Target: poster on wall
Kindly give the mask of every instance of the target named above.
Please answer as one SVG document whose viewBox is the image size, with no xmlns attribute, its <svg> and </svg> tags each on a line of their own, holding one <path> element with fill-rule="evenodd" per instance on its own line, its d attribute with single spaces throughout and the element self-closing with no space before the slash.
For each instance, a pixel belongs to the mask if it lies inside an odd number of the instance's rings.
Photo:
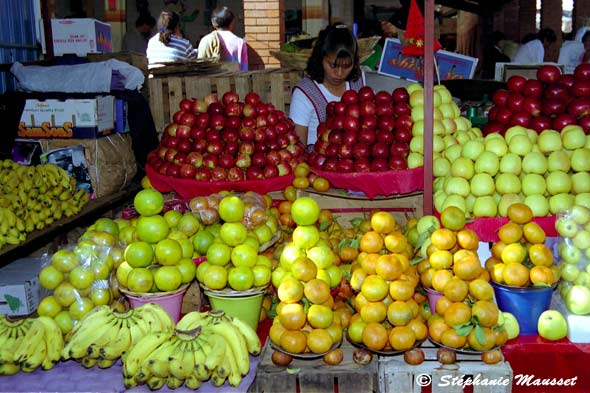
<svg viewBox="0 0 590 393">
<path fill-rule="evenodd" d="M 416 82 L 422 81 L 424 68 L 423 63 L 424 58 L 415 56 L 406 56 L 402 54 L 402 44 L 398 39 L 388 38 L 385 43 L 378 71 L 378 73 L 398 78 L 401 78 Z M 435 54 L 440 80 L 461 79 L 472 79 L 477 65 L 478 59 L 446 51 L 438 50 Z"/>
</svg>

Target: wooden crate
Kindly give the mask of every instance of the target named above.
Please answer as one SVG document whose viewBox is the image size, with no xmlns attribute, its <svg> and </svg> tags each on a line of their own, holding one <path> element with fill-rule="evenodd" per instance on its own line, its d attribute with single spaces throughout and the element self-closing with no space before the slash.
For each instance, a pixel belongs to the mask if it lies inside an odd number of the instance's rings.
<svg viewBox="0 0 590 393">
<path fill-rule="evenodd" d="M 425 354 L 425 360 L 422 364 L 414 366 L 408 364 L 404 361 L 403 356 L 379 357 L 379 391 L 385 393 L 410 392 L 417 393 L 422 392 L 422 386 L 430 386 L 432 393 L 456 393 L 464 391 L 463 387 L 452 378 L 458 377 L 465 381 L 469 378 L 479 378 L 480 383 L 473 385 L 472 393 L 510 393 L 512 389 L 512 382 L 513 372 L 508 362 L 502 361 L 494 365 L 489 365 L 482 362 L 480 354 L 457 354 L 457 363 L 449 365 L 444 365 L 437 361 L 436 356 L 438 349 L 432 342 L 426 340 L 421 347 Z M 496 385 L 491 385 L 490 382 L 496 382 Z"/>
<path fill-rule="evenodd" d="M 273 350 L 270 346 L 268 341 L 264 348 L 257 368 L 255 380 L 248 390 L 252 393 L 273 393 L 278 392 L 285 393 L 294 392 L 307 393 L 311 392 L 320 393 L 329 393 L 333 392 L 346 393 L 369 393 L 378 391 L 377 370 L 377 356 L 373 357 L 372 362 L 365 366 L 357 365 L 352 358 L 354 347 L 344 339 L 341 347 L 344 353 L 344 359 L 341 364 L 333 366 L 327 364 L 321 359 L 306 360 L 294 359 L 289 366 L 289 371 L 284 367 L 279 367 L 273 364 L 271 358 Z"/>
<path fill-rule="evenodd" d="M 229 72 L 212 75 L 162 76 L 151 75 L 148 81 L 150 93 L 150 107 L 157 130 L 161 133 L 166 126 L 171 123 L 173 114 L 179 110 L 180 101 L 185 98 L 202 98 L 211 93 L 216 93 L 220 98 L 225 92 L 234 91 L 238 94 L 241 101 L 249 91 L 257 92 L 264 103 L 271 103 L 278 109 L 284 111 L 287 115 L 293 86 L 303 77 L 301 71 L 286 69 L 269 69 L 265 70 L 244 72 Z"/>
<path fill-rule="evenodd" d="M 351 227 L 351 220 L 358 217 L 365 218 L 369 218 L 371 211 L 376 210 L 388 211 L 392 213 L 398 223 L 402 225 L 406 223 L 408 219 L 413 217 L 420 218 L 423 214 L 423 192 L 421 191 L 405 194 L 398 194 L 371 199 L 351 193 L 345 190 L 333 188 L 326 192 L 318 192 L 312 189 L 300 190 L 299 196 L 309 196 L 318 202 L 321 209 L 329 209 L 333 214 L 338 223 L 346 227 Z"/>
</svg>

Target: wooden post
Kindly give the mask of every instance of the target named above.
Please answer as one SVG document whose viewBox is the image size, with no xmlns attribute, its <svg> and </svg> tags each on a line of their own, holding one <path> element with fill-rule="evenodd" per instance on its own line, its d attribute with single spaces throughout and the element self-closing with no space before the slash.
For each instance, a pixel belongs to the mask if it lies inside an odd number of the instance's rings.
<svg viewBox="0 0 590 393">
<path fill-rule="evenodd" d="M 425 0 L 424 17 L 425 24 L 424 35 L 425 39 L 424 56 L 424 165 L 424 204 L 423 215 L 429 215 L 433 214 L 433 125 L 433 93 L 434 71 L 434 0 Z"/>
</svg>

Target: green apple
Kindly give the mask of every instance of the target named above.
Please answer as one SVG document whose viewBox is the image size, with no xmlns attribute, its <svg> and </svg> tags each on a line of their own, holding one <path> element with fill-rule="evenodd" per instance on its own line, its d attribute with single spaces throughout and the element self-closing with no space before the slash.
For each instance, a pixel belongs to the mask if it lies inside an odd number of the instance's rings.
<svg viewBox="0 0 590 393">
<path fill-rule="evenodd" d="M 495 178 L 495 186 L 497 191 L 501 194 L 516 194 L 520 193 L 522 187 L 521 182 L 519 178 L 516 174 L 512 173 L 499 173 Z"/>
<path fill-rule="evenodd" d="M 522 169 L 522 165 L 521 158 L 517 155 L 511 152 L 509 152 L 502 157 L 500 161 L 500 165 L 499 170 L 502 173 L 511 173 L 515 175 L 519 175 Z"/>
<path fill-rule="evenodd" d="M 556 220 L 555 227 L 560 236 L 565 237 L 571 238 L 577 233 L 578 229 L 576 222 L 571 218 L 560 217 Z"/>
<path fill-rule="evenodd" d="M 495 176 L 499 170 L 499 165 L 500 161 L 496 153 L 489 151 L 483 151 L 476 159 L 474 168 L 476 173 L 486 173 L 491 176 Z"/>
<path fill-rule="evenodd" d="M 578 194 L 590 192 L 590 172 L 578 172 L 570 174 L 572 185 L 572 191 L 574 194 Z"/>
<path fill-rule="evenodd" d="M 561 276 L 562 279 L 573 283 L 578 277 L 580 273 L 580 271 L 576 264 L 569 264 L 565 263 L 560 266 Z"/>
<path fill-rule="evenodd" d="M 433 160 L 433 176 L 436 178 L 450 175 L 450 171 L 451 167 L 450 163 L 447 158 L 441 157 L 439 157 Z"/>
<path fill-rule="evenodd" d="M 524 200 L 520 194 L 506 194 L 502 195 L 498 203 L 498 210 L 499 216 L 503 217 L 507 217 L 507 213 L 508 207 L 514 203 L 517 203 L 525 201 Z"/>
<path fill-rule="evenodd" d="M 407 158 L 408 162 L 408 168 L 412 169 L 413 168 L 417 168 L 423 166 L 424 162 L 423 154 L 415 152 L 410 152 L 410 153 Z"/>
<path fill-rule="evenodd" d="M 542 175 L 534 173 L 528 173 L 522 177 L 521 181 L 522 185 L 522 193 L 526 196 L 537 194 L 542 195 L 546 192 L 546 183 L 545 179 Z"/>
<path fill-rule="evenodd" d="M 448 178 L 445 182 L 444 189 L 445 193 L 449 194 L 453 194 L 460 195 L 466 197 L 470 192 L 470 185 L 469 181 L 461 177 L 457 177 L 453 176 Z"/>
<path fill-rule="evenodd" d="M 445 181 L 447 178 L 448 177 L 438 177 L 433 180 L 433 190 L 435 194 L 438 191 L 444 191 L 444 187 Z"/>
<path fill-rule="evenodd" d="M 543 217 L 549 215 L 549 203 L 547 199 L 544 195 L 538 194 L 532 194 L 534 195 L 529 195 L 525 197 L 524 203 L 531 208 L 534 217 Z"/>
<path fill-rule="evenodd" d="M 537 144 L 541 152 L 545 153 L 554 152 L 552 151 L 562 150 L 562 146 L 561 135 L 558 131 L 554 130 L 549 130 L 549 129 L 541 132 L 537 139 Z"/>
<path fill-rule="evenodd" d="M 582 255 L 581 250 L 572 244 L 568 242 L 561 242 L 558 247 L 558 253 L 563 261 L 569 264 L 576 264 L 580 260 Z"/>
<path fill-rule="evenodd" d="M 442 211 L 443 204 L 446 199 L 448 195 L 443 191 L 445 190 L 439 190 L 434 193 L 433 200 L 436 211 Z"/>
<path fill-rule="evenodd" d="M 471 123 L 467 118 L 460 116 L 456 116 L 455 119 L 458 131 L 466 131 L 470 129 L 471 127 Z M 457 114 L 458 110 L 455 110 L 455 114 Z M 453 107 L 456 108 L 456 107 L 457 106 Z"/>
<path fill-rule="evenodd" d="M 459 157 L 452 162 L 451 171 L 451 175 L 457 177 L 461 177 L 468 180 L 473 176 L 475 172 L 474 165 L 473 161 L 471 159 L 464 157 Z"/>
<path fill-rule="evenodd" d="M 564 317 L 559 311 L 555 310 L 546 310 L 539 316 L 537 328 L 540 336 L 546 339 L 551 340 L 558 340 L 566 337 L 568 331 L 568 327 L 567 322 Z"/>
<path fill-rule="evenodd" d="M 444 153 L 444 157 L 448 159 L 450 163 L 453 163 L 456 159 L 460 157 L 462 149 L 460 145 L 459 144 L 455 144 L 451 146 L 450 146 L 446 149 Z"/>
<path fill-rule="evenodd" d="M 413 134 L 413 136 L 411 140 L 410 141 L 410 150 L 411 152 L 415 152 L 423 154 L 424 152 L 424 140 L 423 135 L 419 134 Z"/>
<path fill-rule="evenodd" d="M 530 151 L 523 159 L 522 162 L 522 171 L 526 173 L 533 173 L 542 175 L 546 173 L 548 168 L 548 163 L 547 159 L 543 153 Z"/>
<path fill-rule="evenodd" d="M 455 206 L 462 210 L 463 212 L 467 212 L 466 206 L 466 202 L 465 198 L 459 195 L 453 194 L 452 195 L 448 195 L 443 204 L 442 210 L 441 211 L 450 206 Z"/>
<path fill-rule="evenodd" d="M 484 144 L 485 150 L 494 153 L 498 157 L 503 157 L 508 151 L 508 147 L 505 140 L 501 136 L 500 134 L 489 134 L 486 138 Z M 489 138 L 488 139 L 489 135 L 500 135 L 500 138 Z"/>
<path fill-rule="evenodd" d="M 520 329 L 519 328 L 519 324 L 516 318 L 512 313 L 506 312 L 500 312 L 500 313 L 503 317 L 504 321 L 503 325 L 508 335 L 508 339 L 512 339 L 516 338 L 519 334 Z"/>
<path fill-rule="evenodd" d="M 567 308 L 573 313 L 579 315 L 585 315 L 590 313 L 590 288 L 579 285 L 574 285 L 569 291 L 566 296 L 565 301 Z"/>
<path fill-rule="evenodd" d="M 557 150 L 550 153 L 547 161 L 548 163 L 548 172 L 558 171 L 562 171 L 567 173 L 571 167 L 571 163 L 569 155 L 565 151 L 561 150 Z"/>
<path fill-rule="evenodd" d="M 490 174 L 481 172 L 483 173 L 477 173 L 471 178 L 470 183 L 470 191 L 473 195 L 477 197 L 489 195 L 490 196 L 494 193 L 495 189 L 495 185 L 494 180 Z"/>
<path fill-rule="evenodd" d="M 442 104 L 440 109 L 444 117 L 442 121 L 445 131 L 446 134 L 449 135 L 453 133 L 457 130 L 457 125 L 454 118 L 450 117 L 446 116 L 452 113 L 450 113 L 454 109 L 450 108 L 445 112 L 445 109 L 442 107 L 447 108 L 446 104 Z"/>
<path fill-rule="evenodd" d="M 529 154 L 532 150 L 532 143 L 525 131 L 524 135 L 519 134 L 514 136 L 510 139 L 508 143 L 509 151 L 516 154 L 521 157 L 524 157 Z"/>
<path fill-rule="evenodd" d="M 590 209 L 590 192 L 584 192 L 586 193 L 577 194 L 575 197 L 575 203 L 576 205 L 580 205 L 586 207 Z"/>
<path fill-rule="evenodd" d="M 579 230 L 574 236 L 572 239 L 573 245 L 581 250 L 584 250 L 590 248 L 590 232 L 586 230 Z"/>
<path fill-rule="evenodd" d="M 580 148 L 575 150 L 574 150 L 572 155 L 570 159 L 571 163 L 571 168 L 576 172 L 590 171 L 590 148 Z"/>
<path fill-rule="evenodd" d="M 416 227 L 419 234 L 420 234 L 424 233 L 428 231 L 432 232 L 435 230 L 440 228 L 440 223 L 437 217 L 433 215 L 425 215 L 418 220 Z"/>
<path fill-rule="evenodd" d="M 472 211 L 474 217 L 495 217 L 497 214 L 497 204 L 492 196 L 486 195 L 488 196 L 483 196 L 477 197 L 474 203 Z"/>
<path fill-rule="evenodd" d="M 461 127 L 465 127 L 464 123 L 459 121 L 457 118 L 456 122 L 458 130 L 455 134 L 455 136 L 457 139 L 460 145 L 464 145 L 467 141 L 471 139 L 471 138 L 466 129 L 460 128 Z"/>
<path fill-rule="evenodd" d="M 584 206 L 579 205 L 575 204 L 572 208 L 569 213 L 569 218 L 570 218 L 577 224 L 581 225 L 585 225 L 586 223 L 590 222 L 590 209 Z"/>
<path fill-rule="evenodd" d="M 561 280 L 559 283 L 557 288 L 564 301 L 567 296 L 567 295 L 573 286 L 573 282 L 565 280 Z"/>
<path fill-rule="evenodd" d="M 527 136 L 527 130 L 525 127 L 519 126 L 513 126 L 509 128 L 506 131 L 504 136 L 507 143 L 510 144 L 512 143 L 512 138 L 515 136 L 519 135 L 523 136 Z"/>
<path fill-rule="evenodd" d="M 484 152 L 484 144 L 483 139 L 473 139 L 466 142 L 462 147 L 462 157 L 468 158 L 473 161 L 476 161 L 479 156 Z"/>
<path fill-rule="evenodd" d="M 586 143 L 586 136 L 581 126 L 575 125 L 568 125 L 561 130 L 561 135 L 562 143 L 564 148 L 569 150 L 573 150 L 584 147 Z"/>
<path fill-rule="evenodd" d="M 466 207 L 465 213 L 469 216 L 473 215 L 472 214 L 474 205 L 477 198 L 475 195 L 470 193 L 465 199 L 465 203 Z"/>
<path fill-rule="evenodd" d="M 590 288 L 590 275 L 587 271 L 582 271 L 574 281 L 574 285 L 579 285 Z"/>
<path fill-rule="evenodd" d="M 552 214 L 557 214 L 569 210 L 574 204 L 575 199 L 574 195 L 566 193 L 562 193 L 551 196 L 549 200 L 549 204 L 550 210 Z"/>
<path fill-rule="evenodd" d="M 549 172 L 545 180 L 547 186 L 547 190 L 550 195 L 554 195 L 562 193 L 570 193 L 572 186 L 571 178 L 566 172 L 560 171 Z"/>
</svg>

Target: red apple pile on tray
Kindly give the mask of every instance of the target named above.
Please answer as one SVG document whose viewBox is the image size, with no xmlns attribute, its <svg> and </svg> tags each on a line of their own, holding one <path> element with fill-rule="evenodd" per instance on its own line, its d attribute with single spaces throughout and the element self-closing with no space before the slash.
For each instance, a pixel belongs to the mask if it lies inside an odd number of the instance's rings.
<svg viewBox="0 0 590 393">
<path fill-rule="evenodd" d="M 148 164 L 160 174 L 172 177 L 217 182 L 267 179 L 291 174 L 296 165 L 305 159 L 305 149 L 294 130 L 294 125 L 281 110 L 276 110 L 272 104 L 262 102 L 258 94 L 251 92 L 244 97 L 244 102 L 240 101 L 237 92 L 226 92 L 219 101 L 214 93 L 202 99 L 183 99 L 180 103 L 180 110 L 173 115 L 173 122 L 166 127 L 157 149 L 148 155 Z"/>
<path fill-rule="evenodd" d="M 582 64 L 575 68 L 574 74 L 562 74 L 558 67 L 551 65 L 541 66 L 537 71 L 537 79 L 528 79 L 519 75 L 514 75 L 507 80 L 507 89 L 500 89 L 495 92 L 492 98 L 495 106 L 490 109 L 488 116 L 489 122 L 484 126 L 482 131 L 486 134 L 496 132 L 503 133 L 509 128 L 517 125 L 532 129 L 539 133 L 547 129 L 552 129 L 560 131 L 567 125 L 580 125 L 586 134 L 590 134 L 590 64 Z"/>
<path fill-rule="evenodd" d="M 411 129 L 413 125 L 408 91 L 403 87 L 397 88 L 391 93 L 384 91 L 375 92 L 372 88 L 365 86 L 358 91 L 348 90 L 343 94 L 339 102 L 330 102 L 327 106 L 327 119 L 318 126 L 318 138 L 313 150 L 307 159 L 311 167 L 331 172 L 349 173 L 358 172 L 375 172 L 408 169 L 407 158 L 410 150 L 409 143 L 412 137 Z"/>
</svg>

